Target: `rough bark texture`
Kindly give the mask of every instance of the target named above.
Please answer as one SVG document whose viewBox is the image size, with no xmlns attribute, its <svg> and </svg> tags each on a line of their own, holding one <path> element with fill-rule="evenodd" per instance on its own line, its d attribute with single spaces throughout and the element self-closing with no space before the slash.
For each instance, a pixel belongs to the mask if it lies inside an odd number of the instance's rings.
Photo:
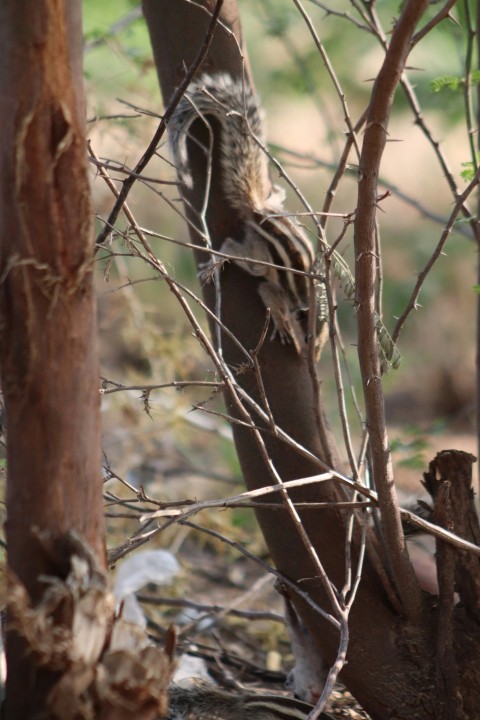
<svg viewBox="0 0 480 720">
<path fill-rule="evenodd" d="M 350 635 L 348 662 L 342 674 L 344 682 L 375 720 L 409 720 L 435 718 L 434 632 L 436 611 L 432 609 L 430 622 L 408 624 L 394 610 L 372 560 L 372 546 L 369 541 L 362 583 L 349 621 Z M 266 392 L 276 423 L 330 466 L 342 470 L 338 453 L 322 408 L 322 428 L 316 427 L 312 381 L 306 361 L 290 347 L 267 341 L 261 350 L 260 361 Z M 163 97 L 166 105 L 204 40 L 210 15 L 199 6 L 212 11 L 214 0 L 194 3 L 166 0 L 143 0 L 144 13 L 148 25 Z M 316 601 L 330 611 L 320 580 L 315 578 L 312 564 L 292 523 L 283 512 L 265 510 L 257 514 L 274 562 L 283 574 L 309 592 Z M 264 321 L 264 308 L 257 292 L 257 280 L 230 263 L 221 271 L 222 320 L 247 348 L 256 347 Z M 303 512 L 303 523 L 329 575 L 338 587 L 343 585 L 345 530 L 345 514 L 333 510 Z M 243 46 L 235 0 L 225 0 L 220 20 L 232 33 L 218 26 L 208 58 L 199 72 L 228 72 L 238 78 L 244 75 Z M 222 192 L 222 172 L 215 143 L 212 161 L 212 179 L 207 220 L 214 248 L 218 249 L 227 236 L 240 240 L 238 213 L 228 205 Z M 271 484 L 271 478 L 252 433 L 234 426 L 235 441 L 247 486 L 253 488 Z M 320 468 L 266 433 L 264 437 L 271 458 L 283 480 L 305 476 L 318 472 Z M 292 598 L 329 663 L 335 659 L 339 635 L 312 608 L 301 602 L 292 593 Z M 194 179 L 194 190 L 185 193 L 187 214 L 189 202 L 196 209 L 202 207 L 205 171 L 203 154 L 190 142 L 189 159 Z M 336 484 L 332 482 L 299 490 L 291 495 L 297 501 L 322 501 L 338 499 L 341 494 Z M 223 337 L 224 356 L 232 369 L 244 360 L 235 345 Z M 260 395 L 253 372 L 247 370 L 238 377 L 239 382 L 259 402 Z M 192 130 L 196 137 L 208 145 L 204 125 L 198 122 Z M 206 300 L 214 310 L 212 287 L 207 285 L 204 290 Z M 237 412 L 230 398 L 226 397 L 231 413 Z M 212 122 L 217 142 L 219 127 Z M 353 556 L 359 551 L 355 539 Z M 199 239 L 191 232 L 193 242 Z M 322 433 L 328 442 L 321 442 Z"/>
<path fill-rule="evenodd" d="M 478 689 L 478 678 L 471 668 L 478 665 L 478 645 L 476 650 L 477 662 L 465 663 L 466 646 L 471 648 L 471 642 L 465 643 L 465 633 L 470 641 L 479 639 L 480 611 L 480 559 L 466 552 L 455 550 L 445 542 L 436 540 L 436 555 L 439 585 L 439 609 L 437 643 L 437 713 L 440 720 L 458 717 L 463 703 L 469 703 L 469 697 L 461 687 L 458 667 L 467 668 L 470 690 L 475 682 Z M 424 473 L 424 484 L 434 501 L 433 517 L 437 524 L 470 542 L 480 546 L 480 531 L 472 487 L 472 465 L 475 459 L 471 454 L 449 449 L 438 454 L 430 464 L 428 473 Z M 454 604 L 460 599 L 461 607 L 455 609 Z"/>
<path fill-rule="evenodd" d="M 7 538 L 9 567 L 25 587 L 33 603 L 39 602 L 45 587 L 38 576 L 55 574 L 56 564 L 40 539 L 42 532 L 59 541 L 58 555 L 62 556 L 61 539 L 66 531 L 75 530 L 96 552 L 101 568 L 104 564 L 104 528 L 101 488 L 97 343 L 94 296 L 92 286 L 93 257 L 92 220 L 84 138 L 81 48 L 81 0 L 5 0 L 0 7 L 0 85 L 2 101 L 0 227 L 0 275 L 1 379 L 5 400 L 8 440 Z M 35 668 L 32 656 L 23 656 L 24 643 L 11 631 L 7 641 L 8 681 L 6 718 L 20 720 L 37 716 L 53 676 Z"/>
</svg>

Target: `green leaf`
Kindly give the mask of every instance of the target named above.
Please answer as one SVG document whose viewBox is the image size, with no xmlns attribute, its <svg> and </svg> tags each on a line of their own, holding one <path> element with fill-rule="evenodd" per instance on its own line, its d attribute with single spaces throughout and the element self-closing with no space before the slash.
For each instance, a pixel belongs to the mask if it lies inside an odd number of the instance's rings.
<svg viewBox="0 0 480 720">
<path fill-rule="evenodd" d="M 463 218 L 457 218 L 455 221 L 455 225 L 466 225 L 470 224 L 473 220 L 477 221 L 479 220 L 475 217 L 469 218 L 471 217 L 467 217 Z"/>
<path fill-rule="evenodd" d="M 474 175 L 474 168 L 473 163 L 464 163 L 461 165 L 465 166 L 465 169 L 461 171 L 461 177 L 466 181 L 470 181 L 473 179 Z"/>
<path fill-rule="evenodd" d="M 458 90 L 464 82 L 463 78 L 452 76 L 446 76 L 438 78 L 431 81 L 430 86 L 432 91 L 437 93 L 443 90 L 448 89 L 454 91 L 458 91 Z"/>
<path fill-rule="evenodd" d="M 462 88 L 467 82 L 465 77 L 449 76 L 445 76 L 434 79 L 429 83 L 432 91 L 437 93 L 443 90 L 450 90 L 455 92 Z M 476 85 L 480 83 L 480 70 L 475 70 L 470 74 L 469 79 L 471 85 Z"/>
<path fill-rule="evenodd" d="M 462 178 L 468 182 L 472 180 L 477 170 L 478 164 L 479 159 L 480 161 L 480 154 L 477 152 L 476 162 L 470 161 L 462 163 L 461 162 L 461 166 L 465 169 L 460 172 Z"/>
</svg>

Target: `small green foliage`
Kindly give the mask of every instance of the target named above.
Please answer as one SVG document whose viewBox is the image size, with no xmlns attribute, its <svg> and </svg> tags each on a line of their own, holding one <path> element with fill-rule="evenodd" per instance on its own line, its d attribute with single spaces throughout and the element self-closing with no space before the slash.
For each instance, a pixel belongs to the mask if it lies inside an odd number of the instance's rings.
<svg viewBox="0 0 480 720">
<path fill-rule="evenodd" d="M 471 218 L 467 217 L 457 218 L 455 221 L 455 225 L 466 225 L 470 224 L 473 220 L 477 222 L 478 222 L 478 217 L 477 219 L 475 216 Z"/>
<path fill-rule="evenodd" d="M 454 91 L 458 91 L 464 82 L 463 78 L 452 76 L 445 76 L 443 77 L 437 78 L 431 81 L 430 86 L 432 91 L 437 93 L 443 90 L 448 89 Z"/>
<path fill-rule="evenodd" d="M 464 169 L 460 173 L 462 178 L 467 181 L 471 181 L 473 179 L 475 172 L 475 167 L 473 162 L 466 162 L 461 164 Z"/>
<path fill-rule="evenodd" d="M 456 92 L 462 88 L 466 83 L 466 78 L 455 76 L 444 76 L 435 79 L 430 82 L 430 86 L 432 91 L 437 93 L 446 90 Z M 471 73 L 470 78 L 470 85 L 476 85 L 480 83 L 480 70 L 476 70 Z"/>
<path fill-rule="evenodd" d="M 475 162 L 471 161 L 465 162 L 460 165 L 464 168 L 460 173 L 462 178 L 468 182 L 472 181 L 478 168 L 478 163 L 480 160 L 480 155 L 478 152 L 477 154 Z"/>
<path fill-rule="evenodd" d="M 474 292 L 477 292 L 475 293 L 480 294 L 480 285 L 474 285 L 473 288 Z"/>
</svg>

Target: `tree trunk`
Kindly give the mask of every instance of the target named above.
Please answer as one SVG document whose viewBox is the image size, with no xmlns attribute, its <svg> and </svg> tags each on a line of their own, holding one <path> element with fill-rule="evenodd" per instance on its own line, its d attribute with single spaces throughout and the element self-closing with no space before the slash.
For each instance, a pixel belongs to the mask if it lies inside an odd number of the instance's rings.
<svg viewBox="0 0 480 720">
<path fill-rule="evenodd" d="M 342 680 L 375 720 L 404 720 L 436 718 L 435 691 L 435 606 L 420 599 L 420 617 L 407 621 L 395 592 L 380 564 L 376 540 L 369 530 L 362 581 L 349 619 L 350 642 Z M 289 347 L 267 339 L 261 350 L 259 359 L 265 391 L 275 423 L 320 460 L 315 463 L 265 431 L 263 437 L 269 456 L 283 481 L 317 474 L 327 466 L 339 472 L 343 470 L 321 401 L 318 414 L 314 406 L 315 389 L 307 360 Z M 196 3 L 165 0 L 142 0 L 164 101 L 166 106 L 203 43 L 215 0 L 206 0 Z M 295 525 L 286 511 L 265 509 L 257 514 L 272 557 L 279 571 L 329 613 L 333 609 Z M 264 323 L 265 311 L 257 291 L 259 281 L 230 262 L 221 271 L 221 297 L 222 321 L 247 349 L 256 347 Z M 339 589 L 344 583 L 345 563 L 346 513 L 338 508 L 300 512 L 304 527 L 329 577 Z M 226 72 L 241 80 L 248 69 L 235 0 L 226 0 L 221 11 L 221 26 L 217 26 L 207 58 L 197 74 Z M 218 150 L 219 127 L 213 121 L 214 137 L 212 174 L 206 218 L 214 250 L 218 250 L 227 236 L 241 241 L 238 228 L 242 226 L 240 213 L 228 201 L 222 191 L 222 172 Z M 233 424 L 234 438 L 248 489 L 272 484 L 271 474 L 252 431 Z M 193 221 L 204 200 L 206 170 L 204 154 L 197 145 L 208 146 L 208 135 L 202 122 L 192 125 L 191 133 L 199 143 L 188 143 L 188 158 L 194 181 L 192 190 L 183 187 L 187 217 Z M 292 593 L 291 597 L 329 664 L 334 662 L 338 647 L 338 633 L 314 608 Z M 292 499 L 301 502 L 337 501 L 346 498 L 336 481 L 302 487 L 291 494 Z M 262 397 L 254 370 L 243 367 L 236 380 L 262 406 Z M 244 357 L 225 334 L 222 341 L 224 357 L 233 371 L 244 362 Z M 479 691 L 469 683 L 464 718 L 474 706 Z M 214 293 L 211 284 L 204 288 L 205 301 L 215 310 Z M 226 401 L 232 415 L 239 417 L 238 404 L 227 394 Z M 352 556 L 358 557 L 361 536 L 358 531 L 353 538 Z M 188 223 L 192 241 L 200 244 L 200 239 Z M 206 255 L 198 253 L 197 260 L 203 262 Z M 266 424 L 254 416 L 260 426 Z"/>
<path fill-rule="evenodd" d="M 7 540 L 9 570 L 26 588 L 33 604 L 38 603 L 46 587 L 40 576 L 59 575 L 57 563 L 63 552 L 62 539 L 67 531 L 75 531 L 95 551 L 100 567 L 105 567 L 99 413 L 97 335 L 93 286 L 93 251 L 92 216 L 86 158 L 83 108 L 81 0 L 5 0 L 0 7 L 0 83 L 2 102 L 0 228 L 0 270 L 1 380 L 4 393 L 8 436 Z M 11 630 L 7 638 L 8 669 L 6 718 L 20 720 L 39 716 L 55 674 L 36 667 L 33 656 L 25 652 L 25 642 Z M 54 559 L 47 547 L 54 547 L 58 557 Z"/>
</svg>

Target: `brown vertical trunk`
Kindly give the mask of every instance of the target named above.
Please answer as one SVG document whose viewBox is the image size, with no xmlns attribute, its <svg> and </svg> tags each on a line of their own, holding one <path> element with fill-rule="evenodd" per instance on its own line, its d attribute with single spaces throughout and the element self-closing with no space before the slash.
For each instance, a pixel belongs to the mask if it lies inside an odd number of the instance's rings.
<svg viewBox="0 0 480 720">
<path fill-rule="evenodd" d="M 53 564 L 39 539 L 39 532 L 58 539 L 68 530 L 75 530 L 94 550 L 104 567 L 104 530 L 101 489 L 98 377 L 95 305 L 92 283 L 93 260 L 90 196 L 86 162 L 81 74 L 81 0 L 6 0 L 0 6 L 0 85 L 2 100 L 0 230 L 1 245 L 0 272 L 1 379 L 5 398 L 8 439 L 7 541 L 9 567 L 27 589 L 34 603 L 41 598 L 43 586 L 38 576 L 52 572 Z M 33 658 L 23 655 L 23 642 L 11 632 L 7 640 L 8 681 L 6 718 L 18 720 L 35 717 L 40 711 L 52 677 L 34 671 Z"/>
</svg>

